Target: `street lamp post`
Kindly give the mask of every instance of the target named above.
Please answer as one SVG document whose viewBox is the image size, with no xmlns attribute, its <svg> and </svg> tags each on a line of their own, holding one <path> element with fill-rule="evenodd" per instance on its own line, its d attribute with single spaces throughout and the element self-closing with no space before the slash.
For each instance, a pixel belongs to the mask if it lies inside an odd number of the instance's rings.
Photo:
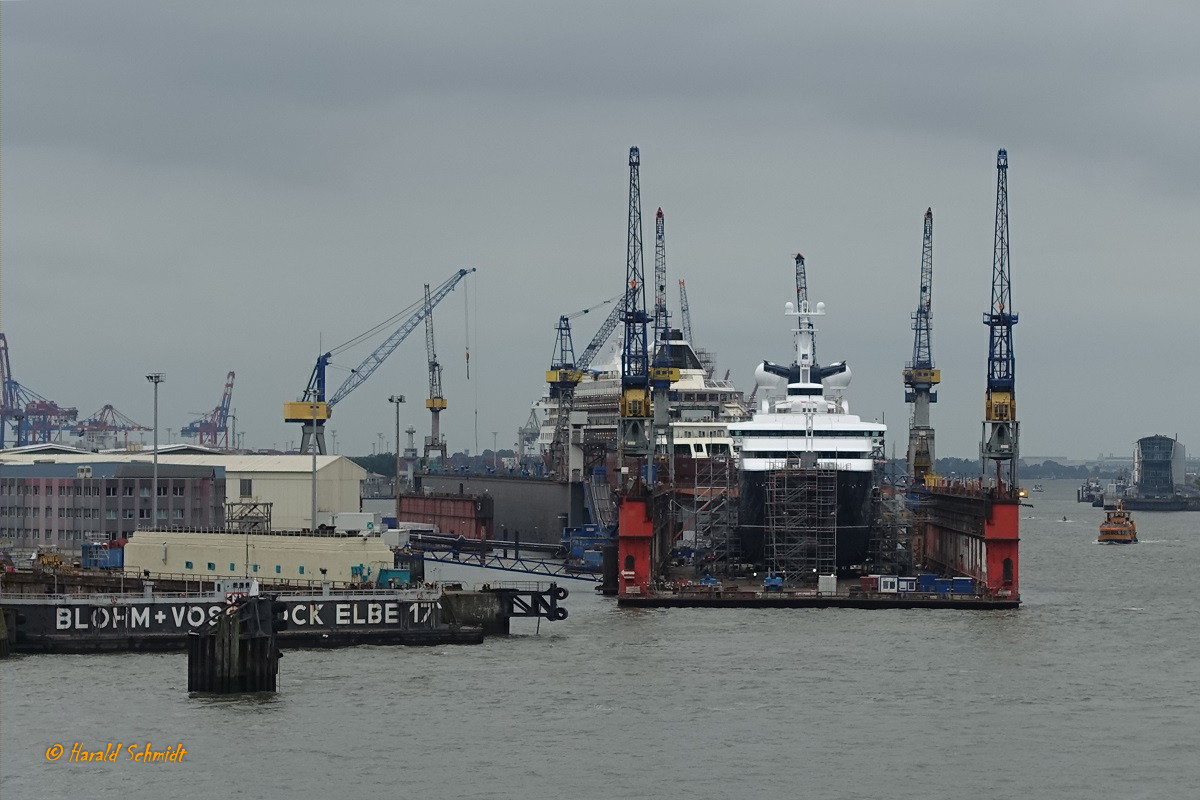
<svg viewBox="0 0 1200 800">
<path fill-rule="evenodd" d="M 158 488 L 158 388 L 160 383 L 164 381 L 165 377 L 163 373 L 151 373 L 146 376 L 147 380 L 153 384 L 153 448 L 152 487 L 152 529 L 157 526 Z"/>
<path fill-rule="evenodd" d="M 398 513 L 401 457 L 400 442 L 400 405 L 406 401 L 404 395 L 393 395 L 388 398 L 389 402 L 394 404 L 395 408 L 395 466 L 394 493 L 396 500 Z"/>
</svg>

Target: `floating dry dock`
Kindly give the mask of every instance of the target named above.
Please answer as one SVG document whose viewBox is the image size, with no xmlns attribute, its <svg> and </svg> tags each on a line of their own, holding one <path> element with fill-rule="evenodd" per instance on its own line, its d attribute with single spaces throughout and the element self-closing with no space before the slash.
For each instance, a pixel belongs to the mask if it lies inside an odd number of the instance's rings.
<svg viewBox="0 0 1200 800">
<path fill-rule="evenodd" d="M 495 587 L 478 591 L 454 591 L 437 588 L 288 592 L 274 593 L 282 624 L 276 638 L 280 647 L 339 647 L 365 644 L 394 645 L 478 644 L 486 635 L 507 633 L 510 618 L 539 616 L 550 622 L 567 618 L 566 610 L 557 604 L 568 592 L 557 585 L 532 584 L 519 587 Z M 217 618 L 242 592 L 221 587 L 219 591 L 203 593 L 160 593 L 147 588 L 142 594 L 26 595 L 2 598 L 11 652 L 169 651 L 186 649 L 189 633 Z"/>
</svg>

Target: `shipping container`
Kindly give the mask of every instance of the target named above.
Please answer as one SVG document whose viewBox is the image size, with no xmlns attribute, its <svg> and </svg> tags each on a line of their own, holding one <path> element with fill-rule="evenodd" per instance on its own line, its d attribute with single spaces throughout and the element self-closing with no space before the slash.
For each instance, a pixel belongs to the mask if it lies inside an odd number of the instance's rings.
<svg viewBox="0 0 1200 800">
<path fill-rule="evenodd" d="M 939 594 L 948 594 L 952 592 L 953 583 L 951 578 L 936 578 L 934 584 L 934 591 Z"/>
<path fill-rule="evenodd" d="M 954 577 L 952 580 L 952 588 L 955 593 L 964 594 L 974 594 L 975 590 L 974 579 L 969 577 Z"/>
<path fill-rule="evenodd" d="M 860 583 L 861 591 L 865 593 L 876 593 L 879 588 L 879 575 L 867 575 L 860 577 Z"/>
<path fill-rule="evenodd" d="M 932 574 L 921 574 L 917 576 L 917 584 L 920 591 L 925 592 L 932 592 L 936 591 L 936 575 Z"/>
<path fill-rule="evenodd" d="M 823 594 L 837 594 L 837 580 L 836 575 L 818 575 L 818 593 Z"/>
</svg>

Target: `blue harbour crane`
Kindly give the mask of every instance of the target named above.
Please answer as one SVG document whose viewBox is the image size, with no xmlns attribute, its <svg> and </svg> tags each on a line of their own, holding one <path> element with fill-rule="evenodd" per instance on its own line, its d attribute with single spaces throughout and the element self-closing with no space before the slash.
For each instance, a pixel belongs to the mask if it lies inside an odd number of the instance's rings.
<svg viewBox="0 0 1200 800">
<path fill-rule="evenodd" d="M 982 317 L 989 330 L 988 373 L 983 430 L 980 453 L 985 472 L 988 462 L 995 463 L 996 489 L 1016 489 L 1019 452 L 1019 424 L 1016 416 L 1015 393 L 1015 356 L 1013 348 L 1013 329 L 1019 317 L 1012 309 L 1011 289 L 1007 179 L 1008 159 L 1006 150 L 1000 149 L 997 155 L 996 213 L 995 222 L 991 307 Z"/>
<path fill-rule="evenodd" d="M 621 362 L 622 370 L 621 385 L 619 450 L 622 462 L 626 457 L 645 458 L 649 456 L 651 443 L 647 424 L 651 415 L 650 391 L 650 358 L 647 339 L 647 323 L 651 322 L 646 310 L 646 299 L 643 263 L 643 240 L 640 189 L 640 150 L 635 146 L 629 150 L 629 186 L 627 238 L 626 291 L 621 320 L 624 326 L 624 335 Z"/>
<path fill-rule="evenodd" d="M 940 381 L 940 370 L 935 368 L 932 353 L 932 251 L 933 217 L 931 208 L 925 212 L 923 227 L 923 241 L 920 276 L 920 289 L 917 309 L 912 315 L 914 335 L 913 357 L 904 370 L 905 402 L 913 405 L 909 434 L 907 460 L 909 476 L 917 484 L 923 483 L 926 475 L 932 472 L 935 459 L 934 431 L 930 423 L 930 404 L 937 401 L 937 394 L 934 388 Z"/>
<path fill-rule="evenodd" d="M 318 357 L 300 401 L 284 403 L 284 421 L 302 424 L 301 452 L 308 452 L 310 445 L 315 446 L 318 453 L 326 454 L 324 426 L 331 416 L 333 407 L 369 378 L 388 356 L 415 330 L 438 303 L 443 299 L 468 275 L 475 272 L 475 267 L 458 270 L 426 297 L 383 322 Z M 398 319 L 402 319 L 401 324 L 355 368 L 332 396 L 326 399 L 326 371 L 335 356 L 377 334 Z"/>
</svg>

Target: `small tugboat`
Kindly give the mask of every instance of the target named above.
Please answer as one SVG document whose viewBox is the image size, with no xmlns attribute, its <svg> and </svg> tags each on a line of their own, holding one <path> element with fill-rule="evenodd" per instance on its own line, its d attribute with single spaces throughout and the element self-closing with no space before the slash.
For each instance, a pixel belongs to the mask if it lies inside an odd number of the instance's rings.
<svg viewBox="0 0 1200 800">
<path fill-rule="evenodd" d="M 1122 544 L 1137 543 L 1136 527 L 1130 513 L 1125 509 L 1122 501 L 1118 501 L 1115 507 L 1106 510 L 1106 517 L 1099 527 L 1098 543 Z"/>
</svg>

